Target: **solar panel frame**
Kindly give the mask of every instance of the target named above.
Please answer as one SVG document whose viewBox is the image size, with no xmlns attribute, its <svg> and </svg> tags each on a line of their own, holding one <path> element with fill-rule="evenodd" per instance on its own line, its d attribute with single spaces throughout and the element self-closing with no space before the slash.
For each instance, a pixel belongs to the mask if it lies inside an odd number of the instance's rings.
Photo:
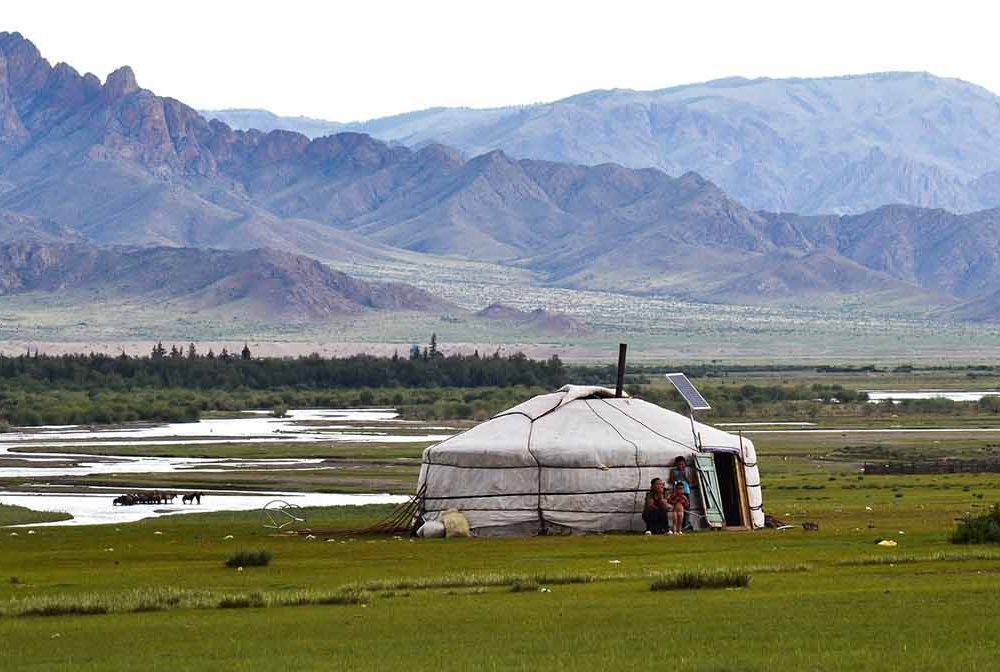
<svg viewBox="0 0 1000 672">
<path fill-rule="evenodd" d="M 697 390 L 684 373 L 669 373 L 665 375 L 677 391 L 687 403 L 692 411 L 711 410 L 711 406 Z"/>
</svg>

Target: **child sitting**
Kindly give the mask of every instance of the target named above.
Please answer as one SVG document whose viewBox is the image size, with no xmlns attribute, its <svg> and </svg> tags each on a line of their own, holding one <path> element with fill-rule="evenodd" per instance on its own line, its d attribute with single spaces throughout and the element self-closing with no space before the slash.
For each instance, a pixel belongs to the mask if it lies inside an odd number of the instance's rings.
<svg viewBox="0 0 1000 672">
<path fill-rule="evenodd" d="M 672 509 L 671 515 L 672 521 L 672 529 L 668 531 L 668 534 L 683 534 L 683 530 L 684 514 L 689 504 L 689 499 L 685 493 L 683 484 L 677 481 L 674 485 L 673 493 L 666 499 L 667 503 L 671 505 Z"/>
</svg>

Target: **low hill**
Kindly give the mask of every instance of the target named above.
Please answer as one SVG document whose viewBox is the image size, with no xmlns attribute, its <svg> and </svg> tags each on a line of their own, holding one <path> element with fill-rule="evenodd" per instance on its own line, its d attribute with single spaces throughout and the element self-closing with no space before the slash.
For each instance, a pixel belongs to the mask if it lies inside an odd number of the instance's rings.
<svg viewBox="0 0 1000 672">
<path fill-rule="evenodd" d="M 86 290 L 106 296 L 141 297 L 151 302 L 177 300 L 194 309 L 225 309 L 262 321 L 317 321 L 369 311 L 451 311 L 454 307 L 422 290 L 406 284 L 365 282 L 337 271 L 306 257 L 271 250 L 229 251 L 166 247 L 148 248 L 115 247 L 101 248 L 87 244 L 64 244 L 29 242 L 0 243 L 0 294 Z"/>
<path fill-rule="evenodd" d="M 477 312 L 476 316 L 483 319 L 501 322 L 521 327 L 526 327 L 543 334 L 563 336 L 582 333 L 587 330 L 580 322 L 568 316 L 558 313 L 553 313 L 541 308 L 528 311 L 524 311 L 508 305 L 495 303 Z"/>
<path fill-rule="evenodd" d="M 0 210 L 0 241 L 29 240 L 44 242 L 83 242 L 82 238 L 72 230 L 55 222 L 10 211 Z"/>
</svg>

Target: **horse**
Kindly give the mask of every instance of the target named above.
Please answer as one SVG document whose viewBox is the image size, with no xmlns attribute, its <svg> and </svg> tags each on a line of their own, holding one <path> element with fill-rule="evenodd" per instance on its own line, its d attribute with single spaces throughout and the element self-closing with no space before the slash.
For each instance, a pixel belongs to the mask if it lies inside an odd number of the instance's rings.
<svg viewBox="0 0 1000 672">
<path fill-rule="evenodd" d="M 193 492 L 182 495 L 182 504 L 190 504 L 194 503 L 199 504 L 201 503 L 202 492 Z"/>
</svg>

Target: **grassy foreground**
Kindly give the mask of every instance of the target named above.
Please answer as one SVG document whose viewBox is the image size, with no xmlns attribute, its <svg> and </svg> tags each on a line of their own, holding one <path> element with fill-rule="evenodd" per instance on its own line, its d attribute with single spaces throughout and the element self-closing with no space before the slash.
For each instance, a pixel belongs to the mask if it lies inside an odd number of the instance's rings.
<svg viewBox="0 0 1000 672">
<path fill-rule="evenodd" d="M 1000 546 L 954 546 L 946 540 L 954 518 L 1000 496 L 1000 476 L 953 475 L 943 479 L 838 476 L 774 474 L 765 493 L 770 511 L 791 521 L 818 520 L 822 529 L 692 534 L 677 538 L 616 535 L 520 539 L 429 540 L 271 536 L 254 512 L 193 515 L 118 526 L 37 528 L 34 535 L 0 533 L 0 614 L 6 669 L 323 669 L 547 669 L 571 664 L 592 669 L 618 669 L 665 661 L 684 670 L 823 669 L 994 670 L 994 608 L 1000 593 Z M 703 568 L 750 578 L 744 588 L 653 591 L 653 583 Z M 311 510 L 312 526 L 359 526 L 384 514 L 384 507 Z M 17 615 L 19 605 L 86 606 L 96 599 L 117 614 L 45 616 Z M 234 552 L 259 549 L 272 553 L 270 565 L 237 571 L 224 566 Z M 139 595 L 166 595 L 161 605 L 129 603 Z M 878 538 L 896 539 L 895 549 L 875 546 Z"/>
</svg>

